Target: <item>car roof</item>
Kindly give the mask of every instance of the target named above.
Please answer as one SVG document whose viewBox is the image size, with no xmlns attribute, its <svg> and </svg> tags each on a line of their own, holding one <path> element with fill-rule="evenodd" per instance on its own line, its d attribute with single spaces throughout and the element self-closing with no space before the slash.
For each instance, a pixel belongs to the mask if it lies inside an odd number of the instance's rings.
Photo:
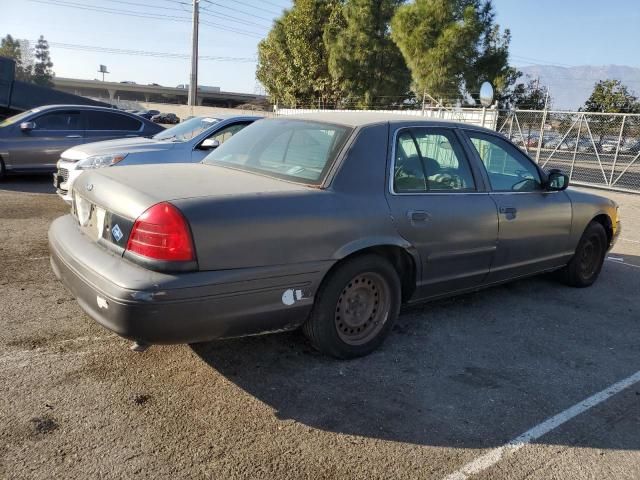
<svg viewBox="0 0 640 480">
<path fill-rule="evenodd" d="M 318 112 L 287 115 L 283 118 L 323 122 L 353 127 L 358 127 L 382 123 L 401 124 L 423 125 L 459 127 L 470 128 L 496 133 L 492 130 L 472 125 L 467 123 L 447 121 L 438 119 L 432 119 L 423 117 L 418 114 L 414 115 L 383 112 L 357 111 L 338 111 L 334 112 Z"/>
<path fill-rule="evenodd" d="M 68 108 L 77 109 L 87 109 L 104 111 L 126 113 L 130 113 L 123 110 L 121 110 L 114 107 L 107 107 L 92 105 L 61 104 L 56 104 L 52 105 L 46 105 L 35 107 L 30 109 L 30 111 L 36 110 L 41 111 L 52 109 Z"/>
</svg>

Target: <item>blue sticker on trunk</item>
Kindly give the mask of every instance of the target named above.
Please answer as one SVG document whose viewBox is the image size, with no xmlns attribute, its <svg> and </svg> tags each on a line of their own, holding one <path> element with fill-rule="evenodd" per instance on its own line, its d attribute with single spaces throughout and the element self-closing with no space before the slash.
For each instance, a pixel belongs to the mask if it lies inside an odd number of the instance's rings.
<svg viewBox="0 0 640 480">
<path fill-rule="evenodd" d="M 118 242 L 122 239 L 123 235 L 123 234 L 119 226 L 116 224 L 111 228 L 112 235 L 116 241 L 117 242 Z"/>
</svg>

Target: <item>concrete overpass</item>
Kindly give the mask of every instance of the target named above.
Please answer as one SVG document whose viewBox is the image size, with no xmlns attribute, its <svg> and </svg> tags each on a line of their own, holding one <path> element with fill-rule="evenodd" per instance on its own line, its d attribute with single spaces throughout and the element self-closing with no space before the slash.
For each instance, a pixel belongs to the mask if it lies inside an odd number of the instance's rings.
<svg viewBox="0 0 640 480">
<path fill-rule="evenodd" d="M 140 101 L 149 102 L 187 104 L 188 91 L 186 88 L 178 88 L 155 85 L 145 85 L 139 84 L 77 79 L 54 77 L 53 81 L 55 89 L 69 93 L 88 97 L 115 100 Z M 232 108 L 242 104 L 253 103 L 266 103 L 267 97 L 260 95 L 220 91 L 210 87 L 205 87 L 204 89 L 198 88 L 197 105 L 228 107 Z"/>
</svg>

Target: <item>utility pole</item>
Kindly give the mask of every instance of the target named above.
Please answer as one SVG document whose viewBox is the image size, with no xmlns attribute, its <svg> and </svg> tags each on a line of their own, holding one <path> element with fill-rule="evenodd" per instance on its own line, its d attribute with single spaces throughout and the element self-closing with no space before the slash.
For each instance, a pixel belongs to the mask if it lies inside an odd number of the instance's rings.
<svg viewBox="0 0 640 480">
<path fill-rule="evenodd" d="M 198 40 L 199 18 L 199 0 L 193 0 L 192 40 L 191 69 L 188 96 L 188 104 L 191 108 L 191 114 L 193 114 L 193 108 L 197 103 L 198 68 Z"/>
</svg>

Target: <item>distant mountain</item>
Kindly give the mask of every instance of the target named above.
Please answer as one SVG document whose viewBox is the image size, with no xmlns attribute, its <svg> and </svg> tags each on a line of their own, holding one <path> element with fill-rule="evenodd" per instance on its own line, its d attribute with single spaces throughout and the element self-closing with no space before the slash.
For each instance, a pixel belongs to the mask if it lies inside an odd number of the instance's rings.
<svg viewBox="0 0 640 480">
<path fill-rule="evenodd" d="M 518 67 L 524 74 L 534 78 L 540 77 L 540 84 L 548 86 L 553 100 L 552 108 L 559 109 L 576 109 L 583 105 L 592 92 L 594 86 L 599 80 L 610 79 L 616 79 L 621 81 L 633 92 L 640 97 L 640 68 L 616 65 L 563 67 L 547 65 Z"/>
</svg>

